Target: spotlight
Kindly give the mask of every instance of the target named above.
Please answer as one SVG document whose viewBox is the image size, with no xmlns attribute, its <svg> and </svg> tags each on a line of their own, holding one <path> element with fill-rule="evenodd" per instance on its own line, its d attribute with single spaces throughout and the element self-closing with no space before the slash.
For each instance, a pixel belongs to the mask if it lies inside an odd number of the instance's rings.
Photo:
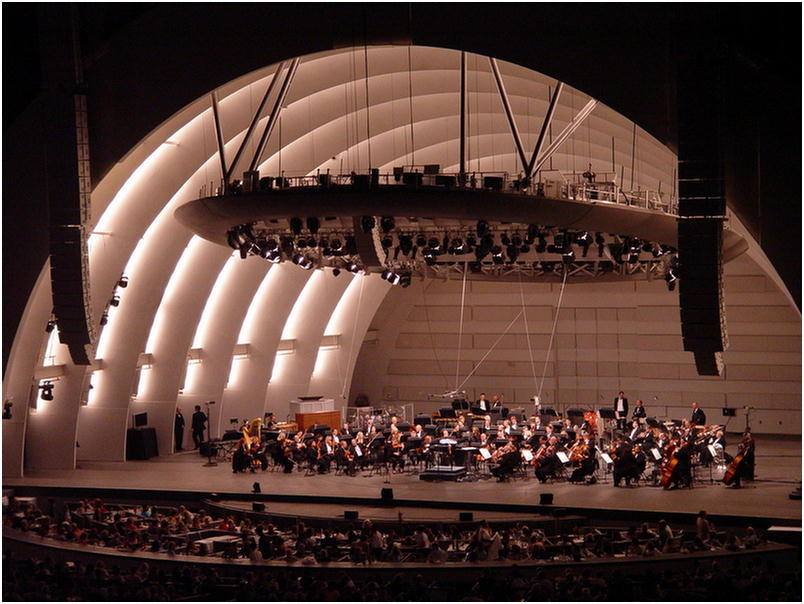
<svg viewBox="0 0 804 604">
<path fill-rule="evenodd" d="M 520 235 L 516 234 L 515 235 L 511 237 L 511 245 L 512 245 L 516 247 L 522 247 L 523 241 Z"/>
<path fill-rule="evenodd" d="M 401 277 L 397 274 L 392 271 L 386 269 L 381 275 L 382 278 L 387 281 L 393 285 L 399 284 Z"/>
<path fill-rule="evenodd" d="M 463 241 L 460 237 L 457 237 L 452 240 L 449 250 L 449 253 L 454 254 L 462 254 L 465 250 L 465 245 Z"/>
<path fill-rule="evenodd" d="M 119 306 L 120 300 L 119 296 L 115 295 L 111 298 L 111 299 L 109 303 L 110 305 L 115 307 Z"/>
<path fill-rule="evenodd" d="M 53 384 L 50 382 L 46 382 L 38 387 L 42 390 L 41 396 L 42 400 L 49 401 L 54 400 L 53 391 Z"/>
<path fill-rule="evenodd" d="M 361 226 L 363 233 L 369 233 L 373 229 L 376 223 L 374 216 L 362 216 L 361 221 Z"/>
<path fill-rule="evenodd" d="M 491 248 L 492 257 L 492 261 L 496 264 L 500 264 L 504 263 L 503 254 L 502 246 L 496 245 Z"/>
<path fill-rule="evenodd" d="M 440 251 L 441 245 L 441 244 L 437 238 L 433 237 L 431 237 L 428 241 L 427 243 L 428 247 L 436 253 Z"/>
<path fill-rule="evenodd" d="M 510 264 L 511 263 L 515 262 L 519 254 L 519 247 L 512 245 L 508 245 L 506 249 L 506 253 L 509 259 Z"/>
<path fill-rule="evenodd" d="M 356 274 L 360 269 L 359 265 L 353 261 L 349 261 L 345 266 L 346 270 L 354 274 Z"/>
<path fill-rule="evenodd" d="M 339 268 L 334 268 L 332 271 L 333 276 L 335 277 L 339 276 L 340 272 L 341 272 Z"/>
<path fill-rule="evenodd" d="M 240 258 L 244 260 L 247 258 L 248 254 L 251 249 L 252 245 L 251 243 L 246 242 L 241 244 L 239 248 Z"/>
<path fill-rule="evenodd" d="M 426 238 L 421 234 L 419 234 L 416 239 L 416 246 L 420 248 L 424 248 L 427 244 Z"/>
<path fill-rule="evenodd" d="M 100 325 L 103 326 L 105 326 L 108 322 L 108 313 L 104 312 L 101 317 L 100 321 Z"/>
<path fill-rule="evenodd" d="M 307 239 L 303 238 L 299 238 L 296 244 L 296 248 L 303 249 L 307 247 Z"/>
<path fill-rule="evenodd" d="M 575 258 L 574 252 L 570 249 L 570 250 L 562 252 L 562 260 L 565 264 L 569 264 L 573 262 Z"/>
<path fill-rule="evenodd" d="M 628 263 L 631 264 L 638 262 L 639 258 L 639 251 L 632 248 L 633 249 L 629 250 L 628 257 Z"/>
<path fill-rule="evenodd" d="M 403 254 L 409 255 L 412 250 L 413 246 L 412 238 L 408 235 L 404 235 L 399 237 L 399 246 Z"/>
<path fill-rule="evenodd" d="M 338 252 L 342 251 L 343 245 L 342 241 L 338 238 L 337 237 L 332 239 L 330 243 L 330 247 L 333 252 Z"/>
<path fill-rule="evenodd" d="M 349 255 L 357 255 L 358 251 L 356 243 L 354 236 L 347 236 L 345 242 L 345 252 Z"/>
<path fill-rule="evenodd" d="M 51 333 L 55 327 L 56 323 L 53 320 L 49 320 L 46 325 L 46 329 L 45 329 L 47 333 Z"/>
<path fill-rule="evenodd" d="M 281 252 L 275 249 L 270 251 L 269 251 L 265 257 L 268 261 L 275 264 L 281 262 Z"/>
<path fill-rule="evenodd" d="M 484 220 L 479 220 L 476 225 L 476 229 L 478 237 L 482 237 L 489 232 L 489 227 L 488 223 Z"/>
<path fill-rule="evenodd" d="M 394 217 L 388 216 L 383 216 L 380 221 L 380 227 L 383 232 L 387 234 L 393 229 L 395 225 L 395 221 Z"/>
<path fill-rule="evenodd" d="M 293 263 L 297 265 L 306 270 L 310 270 L 313 266 L 312 261 L 302 254 L 296 254 L 292 259 Z"/>
<path fill-rule="evenodd" d="M 10 401 L 6 401 L 3 405 L 2 419 L 12 419 L 12 413 L 11 408 L 13 407 L 13 403 Z"/>
<path fill-rule="evenodd" d="M 409 287 L 411 283 L 411 276 L 409 275 L 404 275 L 400 277 L 399 283 L 403 289 L 404 288 Z"/>
<path fill-rule="evenodd" d="M 544 253 L 547 247 L 546 239 L 542 233 L 538 233 L 538 244 L 534 250 L 538 253 Z"/>
<path fill-rule="evenodd" d="M 122 288 L 126 288 L 128 284 L 128 278 L 124 275 L 123 275 L 118 282 L 118 286 Z"/>
<path fill-rule="evenodd" d="M 230 247 L 234 249 L 238 249 L 239 243 L 237 239 L 235 229 L 231 229 L 226 232 L 227 238 L 227 243 Z"/>
<path fill-rule="evenodd" d="M 307 239 L 307 246 L 311 248 L 315 248 L 317 245 L 317 240 L 313 237 L 311 237 Z"/>
<path fill-rule="evenodd" d="M 511 245 L 511 240 L 506 232 L 501 235 L 501 241 L 502 245 L 507 247 L 507 246 Z"/>
<path fill-rule="evenodd" d="M 471 252 L 477 245 L 477 239 L 475 235 L 471 233 L 468 233 L 465 239 L 467 248 L 466 252 Z"/>
<path fill-rule="evenodd" d="M 298 236 L 301 232 L 303 225 L 301 218 L 297 217 L 292 217 L 290 220 L 290 228 L 294 235 Z"/>
<path fill-rule="evenodd" d="M 384 280 L 390 281 L 390 278 L 393 274 L 390 270 L 386 269 L 381 274 L 381 278 Z"/>
<path fill-rule="evenodd" d="M 318 218 L 313 216 L 314 217 L 306 217 L 306 224 L 309 231 L 314 236 L 318 231 L 320 226 L 320 222 Z"/>
<path fill-rule="evenodd" d="M 538 226 L 533 224 L 529 224 L 527 230 L 526 239 L 527 243 L 532 244 L 536 239 L 539 235 L 539 230 Z"/>
<path fill-rule="evenodd" d="M 382 238 L 381 243 L 382 247 L 387 250 L 393 246 L 393 241 L 392 237 L 386 235 L 386 236 Z"/>
<path fill-rule="evenodd" d="M 329 243 L 329 239 L 326 237 L 321 237 L 318 242 L 317 246 L 323 249 L 328 248 L 330 247 Z"/>
</svg>

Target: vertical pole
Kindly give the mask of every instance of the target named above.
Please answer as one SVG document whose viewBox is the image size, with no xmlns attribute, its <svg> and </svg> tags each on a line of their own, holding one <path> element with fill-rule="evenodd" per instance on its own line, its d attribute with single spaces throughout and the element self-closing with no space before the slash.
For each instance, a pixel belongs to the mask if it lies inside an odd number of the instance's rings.
<svg viewBox="0 0 804 604">
<path fill-rule="evenodd" d="M 466 53 L 462 50 L 461 55 L 460 91 L 460 154 L 459 181 L 459 185 L 463 186 L 466 180 L 465 163 L 465 128 L 466 88 Z"/>
<path fill-rule="evenodd" d="M 634 169 L 635 155 L 636 133 L 636 122 L 633 125 L 632 150 L 631 173 L 631 183 L 630 188 L 633 192 L 634 182 Z"/>
</svg>

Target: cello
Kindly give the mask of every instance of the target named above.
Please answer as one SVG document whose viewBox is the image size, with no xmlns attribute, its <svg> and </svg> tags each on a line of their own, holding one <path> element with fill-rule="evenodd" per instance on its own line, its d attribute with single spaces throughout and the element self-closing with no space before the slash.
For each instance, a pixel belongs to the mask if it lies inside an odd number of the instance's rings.
<svg viewBox="0 0 804 604">
<path fill-rule="evenodd" d="M 747 452 L 753 445 L 753 439 L 749 439 L 740 444 L 740 450 L 737 456 L 735 456 L 725 473 L 723 479 L 723 483 L 728 486 L 732 484 L 735 476 Z"/>
<path fill-rule="evenodd" d="M 665 489 L 669 489 L 671 485 L 675 469 L 679 462 L 678 458 L 673 456 L 674 453 L 678 446 L 672 442 L 665 446 L 665 460 L 662 466 L 662 476 L 660 480 L 660 485 Z"/>
</svg>

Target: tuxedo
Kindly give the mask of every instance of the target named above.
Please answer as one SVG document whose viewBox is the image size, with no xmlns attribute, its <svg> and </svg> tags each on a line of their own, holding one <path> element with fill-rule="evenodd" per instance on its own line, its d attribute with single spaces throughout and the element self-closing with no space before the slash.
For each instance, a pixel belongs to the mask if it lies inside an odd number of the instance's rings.
<svg viewBox="0 0 804 604">
<path fill-rule="evenodd" d="M 643 405 L 636 405 L 633 411 L 632 419 L 637 419 L 644 418 L 646 417 L 646 413 L 645 409 Z"/>
<path fill-rule="evenodd" d="M 619 396 L 614 398 L 613 403 L 613 407 L 617 421 L 618 428 L 624 431 L 626 428 L 626 420 L 628 412 L 628 399 L 624 396 L 621 400 Z M 620 400 L 622 401 L 620 405 Z"/>
<path fill-rule="evenodd" d="M 636 440 L 637 436 L 640 432 L 640 427 L 638 426 L 634 428 L 633 428 L 628 437 L 632 442 Z"/>
<path fill-rule="evenodd" d="M 478 399 L 476 402 L 476 406 L 483 411 L 486 411 L 490 410 L 490 402 L 486 399 Z"/>
<path fill-rule="evenodd" d="M 702 425 L 700 426 L 706 425 L 706 417 L 704 411 L 699 407 L 693 411 L 690 421 L 691 424 L 696 425 Z"/>
</svg>

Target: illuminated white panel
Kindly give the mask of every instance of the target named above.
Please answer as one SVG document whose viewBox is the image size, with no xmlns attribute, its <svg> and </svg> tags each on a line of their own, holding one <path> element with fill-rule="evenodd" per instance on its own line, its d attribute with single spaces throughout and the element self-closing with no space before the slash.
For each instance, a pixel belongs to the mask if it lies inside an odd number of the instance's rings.
<svg viewBox="0 0 804 604">
<path fill-rule="evenodd" d="M 266 320 L 265 306 L 264 302 L 276 297 L 278 293 L 275 288 L 282 275 L 282 271 L 278 266 L 273 270 L 269 270 L 267 274 L 261 283 L 248 310 L 240 330 L 238 337 L 238 342 L 248 343 L 252 341 L 258 323 Z"/>
<path fill-rule="evenodd" d="M 240 260 L 238 252 L 232 252 L 224 267 L 219 274 L 211 293 L 208 299 L 197 328 L 193 339 L 192 348 L 204 348 L 204 342 L 208 342 L 210 338 L 209 329 L 211 321 L 211 315 L 213 312 L 219 296 L 225 295 L 224 286 L 225 282 L 228 281 L 228 276 Z"/>
<path fill-rule="evenodd" d="M 59 343 L 58 334 L 58 327 L 54 326 L 53 330 L 50 332 L 42 364 L 44 367 L 55 365 L 56 353 L 57 352 L 56 348 Z"/>
<path fill-rule="evenodd" d="M 316 296 L 324 293 L 321 290 L 321 285 L 326 277 L 326 272 L 322 270 L 314 270 L 312 274 L 301 294 L 294 305 L 292 310 L 284 326 L 281 337 L 282 340 L 298 339 L 298 334 L 303 330 L 305 322 L 309 321 L 309 314 L 317 301 Z"/>
</svg>

